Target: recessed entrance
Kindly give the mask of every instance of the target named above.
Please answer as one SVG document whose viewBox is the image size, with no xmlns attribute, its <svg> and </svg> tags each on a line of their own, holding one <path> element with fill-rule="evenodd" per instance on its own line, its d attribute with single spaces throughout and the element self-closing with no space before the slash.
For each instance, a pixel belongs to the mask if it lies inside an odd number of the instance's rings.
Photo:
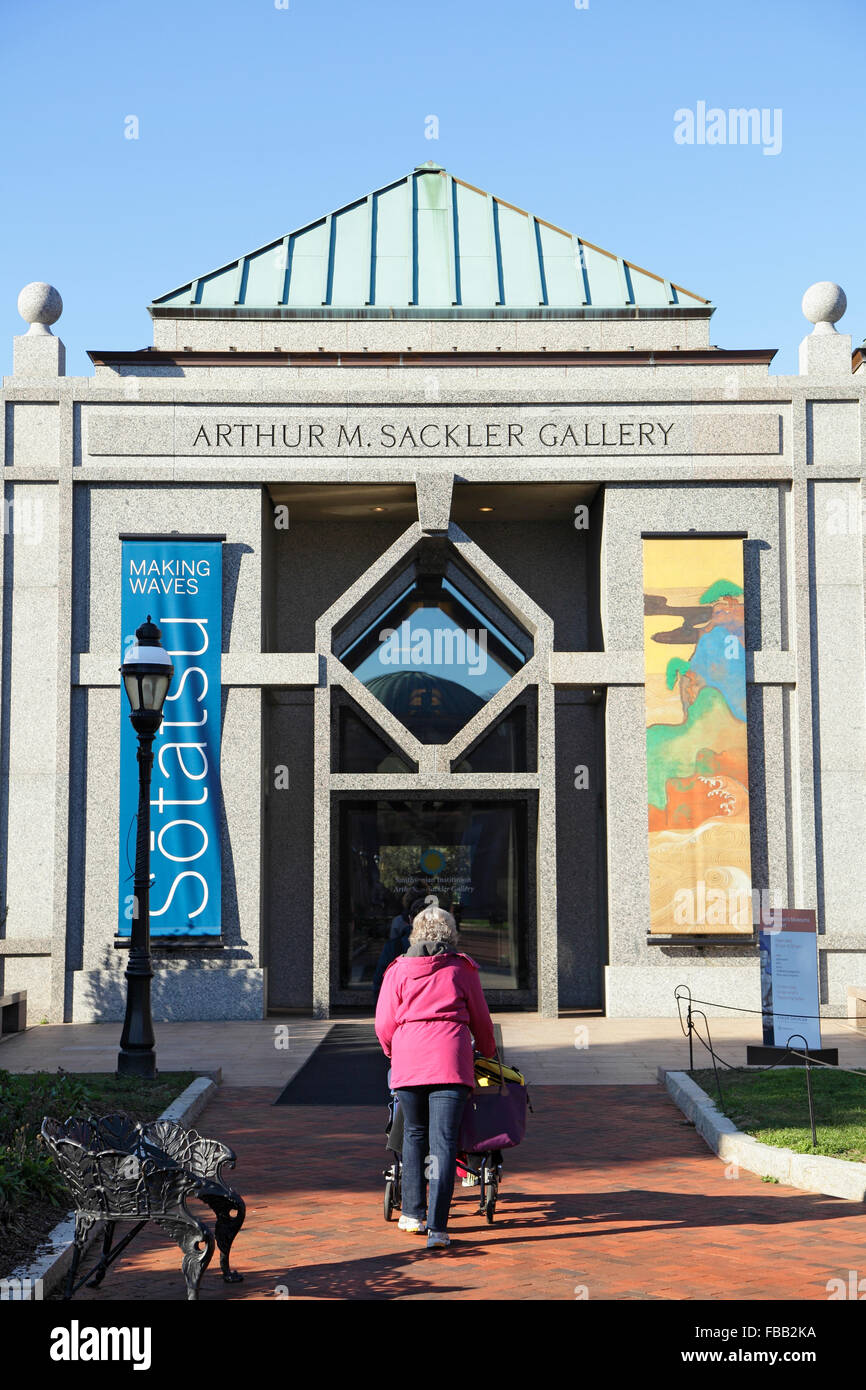
<svg viewBox="0 0 866 1390">
<path fill-rule="evenodd" d="M 441 905 L 456 915 L 460 929 L 460 947 L 480 965 L 482 986 L 488 991 L 524 991 L 529 983 L 526 916 L 527 804 L 524 800 L 438 799 L 430 800 L 405 799 L 343 802 L 340 806 L 339 837 L 341 884 L 339 911 L 340 988 L 355 993 L 371 989 L 377 962 L 407 893 L 436 894 Z"/>
<path fill-rule="evenodd" d="M 538 976 L 539 954 L 556 955 L 555 875 L 548 859 L 535 853 L 538 837 L 556 833 L 551 787 L 542 784 L 537 748 L 554 733 L 553 689 L 546 677 L 553 636 L 551 618 L 457 524 L 427 533 L 420 515 L 316 621 L 316 639 L 328 677 L 314 692 L 316 864 L 314 996 L 316 1010 L 369 1007 L 403 909 L 432 893 L 461 923 L 461 947 L 477 961 L 490 1005 L 501 1009 L 548 1008 L 553 971 Z"/>
</svg>

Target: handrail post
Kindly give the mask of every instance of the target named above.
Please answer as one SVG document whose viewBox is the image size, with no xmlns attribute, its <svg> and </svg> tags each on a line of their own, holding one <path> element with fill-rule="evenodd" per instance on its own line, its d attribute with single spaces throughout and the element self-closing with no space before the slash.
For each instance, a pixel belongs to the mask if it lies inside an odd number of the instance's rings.
<svg viewBox="0 0 866 1390">
<path fill-rule="evenodd" d="M 813 1149 L 817 1148 L 818 1143 L 816 1129 L 812 1088 L 811 1081 L 811 1063 L 809 1053 L 808 1044 L 805 1045 L 806 1063 L 806 1079 L 811 1131 Z"/>
<path fill-rule="evenodd" d="M 803 1035 L 791 1035 L 788 1040 L 788 1047 L 795 1038 L 800 1038 L 803 1044 L 805 1059 L 806 1083 L 812 1142 L 813 1149 L 817 1148 L 818 1143 L 815 1120 L 813 1095 L 811 1081 L 811 1061 L 808 1042 Z"/>
</svg>

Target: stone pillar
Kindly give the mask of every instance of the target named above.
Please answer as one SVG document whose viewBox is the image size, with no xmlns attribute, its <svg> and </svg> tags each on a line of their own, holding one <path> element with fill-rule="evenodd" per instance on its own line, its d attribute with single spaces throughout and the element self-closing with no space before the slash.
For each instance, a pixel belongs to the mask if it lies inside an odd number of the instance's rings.
<svg viewBox="0 0 866 1390">
<path fill-rule="evenodd" d="M 834 325 L 845 313 L 847 302 L 844 291 L 836 283 L 827 281 L 813 284 L 803 296 L 802 309 L 806 318 L 815 325 L 813 331 L 801 342 L 799 350 L 799 374 L 808 376 L 852 375 L 852 341 L 850 335 L 840 335 Z"/>
<path fill-rule="evenodd" d="M 61 315 L 63 306 L 60 294 L 53 286 L 43 282 L 34 282 L 22 288 L 18 300 L 18 312 L 30 325 L 28 332 L 13 339 L 13 374 L 15 378 L 41 380 L 65 376 L 65 347 L 62 341 L 53 335 L 50 327 Z"/>
<path fill-rule="evenodd" d="M 19 402 L 13 407 L 13 463 L 36 459 L 49 473 L 44 481 L 7 483 L 4 494 L 4 526 L 0 535 L 0 571 L 5 585 L 1 707 L 6 736 L 1 767 L 5 781 L 0 819 L 6 857 L 2 911 L 6 919 L 0 956 L 0 987 L 27 989 L 32 1018 L 63 1022 L 68 840 L 68 801 L 72 450 L 71 402 L 57 402 L 56 386 L 47 401 Z M 18 310 L 29 326 L 28 333 L 14 337 L 14 385 L 51 384 L 65 373 L 65 348 L 49 329 L 63 311 L 59 292 L 43 281 L 26 285 L 18 297 Z"/>
<path fill-rule="evenodd" d="M 807 732 L 809 747 L 815 751 L 813 780 L 815 841 L 814 888 L 803 904 L 818 908 L 821 1001 L 834 1013 L 843 1013 L 850 985 L 856 985 L 866 968 L 859 871 L 866 853 L 866 795 L 861 771 L 866 754 L 866 710 L 862 674 L 866 657 L 863 616 L 866 611 L 866 549 L 864 543 L 860 407 L 840 394 L 852 375 L 851 339 L 834 328 L 846 309 L 845 292 L 833 282 L 819 282 L 803 295 L 803 313 L 816 326 L 800 346 L 800 374 L 817 379 L 806 387 L 806 465 L 817 472 L 794 486 L 802 495 L 801 510 L 807 520 L 809 552 L 800 568 L 808 587 L 802 598 L 807 608 L 801 641 L 808 643 L 813 693 Z"/>
</svg>

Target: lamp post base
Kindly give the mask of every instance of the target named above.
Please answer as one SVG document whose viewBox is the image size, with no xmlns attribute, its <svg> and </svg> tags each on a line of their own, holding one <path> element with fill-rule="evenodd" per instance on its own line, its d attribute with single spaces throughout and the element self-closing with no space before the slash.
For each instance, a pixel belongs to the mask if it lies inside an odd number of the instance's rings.
<svg viewBox="0 0 866 1390">
<path fill-rule="evenodd" d="M 134 1052 L 121 1051 L 118 1053 L 116 1077 L 131 1076 L 148 1080 L 155 1080 L 158 1075 L 156 1064 L 156 1058 L 154 1052 Z"/>
</svg>

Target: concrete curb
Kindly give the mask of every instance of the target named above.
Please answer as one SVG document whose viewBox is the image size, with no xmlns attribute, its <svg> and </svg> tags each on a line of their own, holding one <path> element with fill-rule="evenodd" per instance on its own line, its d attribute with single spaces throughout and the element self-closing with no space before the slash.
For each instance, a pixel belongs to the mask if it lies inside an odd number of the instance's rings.
<svg viewBox="0 0 866 1390">
<path fill-rule="evenodd" d="M 712 1098 L 697 1085 L 686 1072 L 666 1071 L 660 1075 L 671 1098 L 721 1160 L 732 1163 L 761 1176 L 775 1177 L 781 1183 L 797 1189 L 859 1202 L 866 1200 L 866 1164 L 823 1156 L 797 1153 L 792 1150 L 764 1144 L 737 1129 L 733 1122 L 721 1113 Z"/>
<path fill-rule="evenodd" d="M 47 1298 L 66 1276 L 71 1262 L 75 1223 L 73 1214 L 68 1214 L 52 1229 L 39 1252 L 29 1264 L 20 1265 L 4 1278 L 17 1292 L 11 1295 L 26 1301 Z M 213 1075 L 203 1075 L 195 1078 L 180 1095 L 160 1114 L 159 1119 L 189 1125 L 200 1115 L 215 1093 L 218 1084 Z M 102 1223 L 96 1223 L 85 1248 L 85 1257 L 96 1240 L 101 1238 L 103 1228 Z"/>
<path fill-rule="evenodd" d="M 195 1078 L 178 1098 L 163 1111 L 158 1119 L 190 1126 L 203 1111 L 217 1089 L 219 1078 L 203 1075 Z"/>
</svg>

